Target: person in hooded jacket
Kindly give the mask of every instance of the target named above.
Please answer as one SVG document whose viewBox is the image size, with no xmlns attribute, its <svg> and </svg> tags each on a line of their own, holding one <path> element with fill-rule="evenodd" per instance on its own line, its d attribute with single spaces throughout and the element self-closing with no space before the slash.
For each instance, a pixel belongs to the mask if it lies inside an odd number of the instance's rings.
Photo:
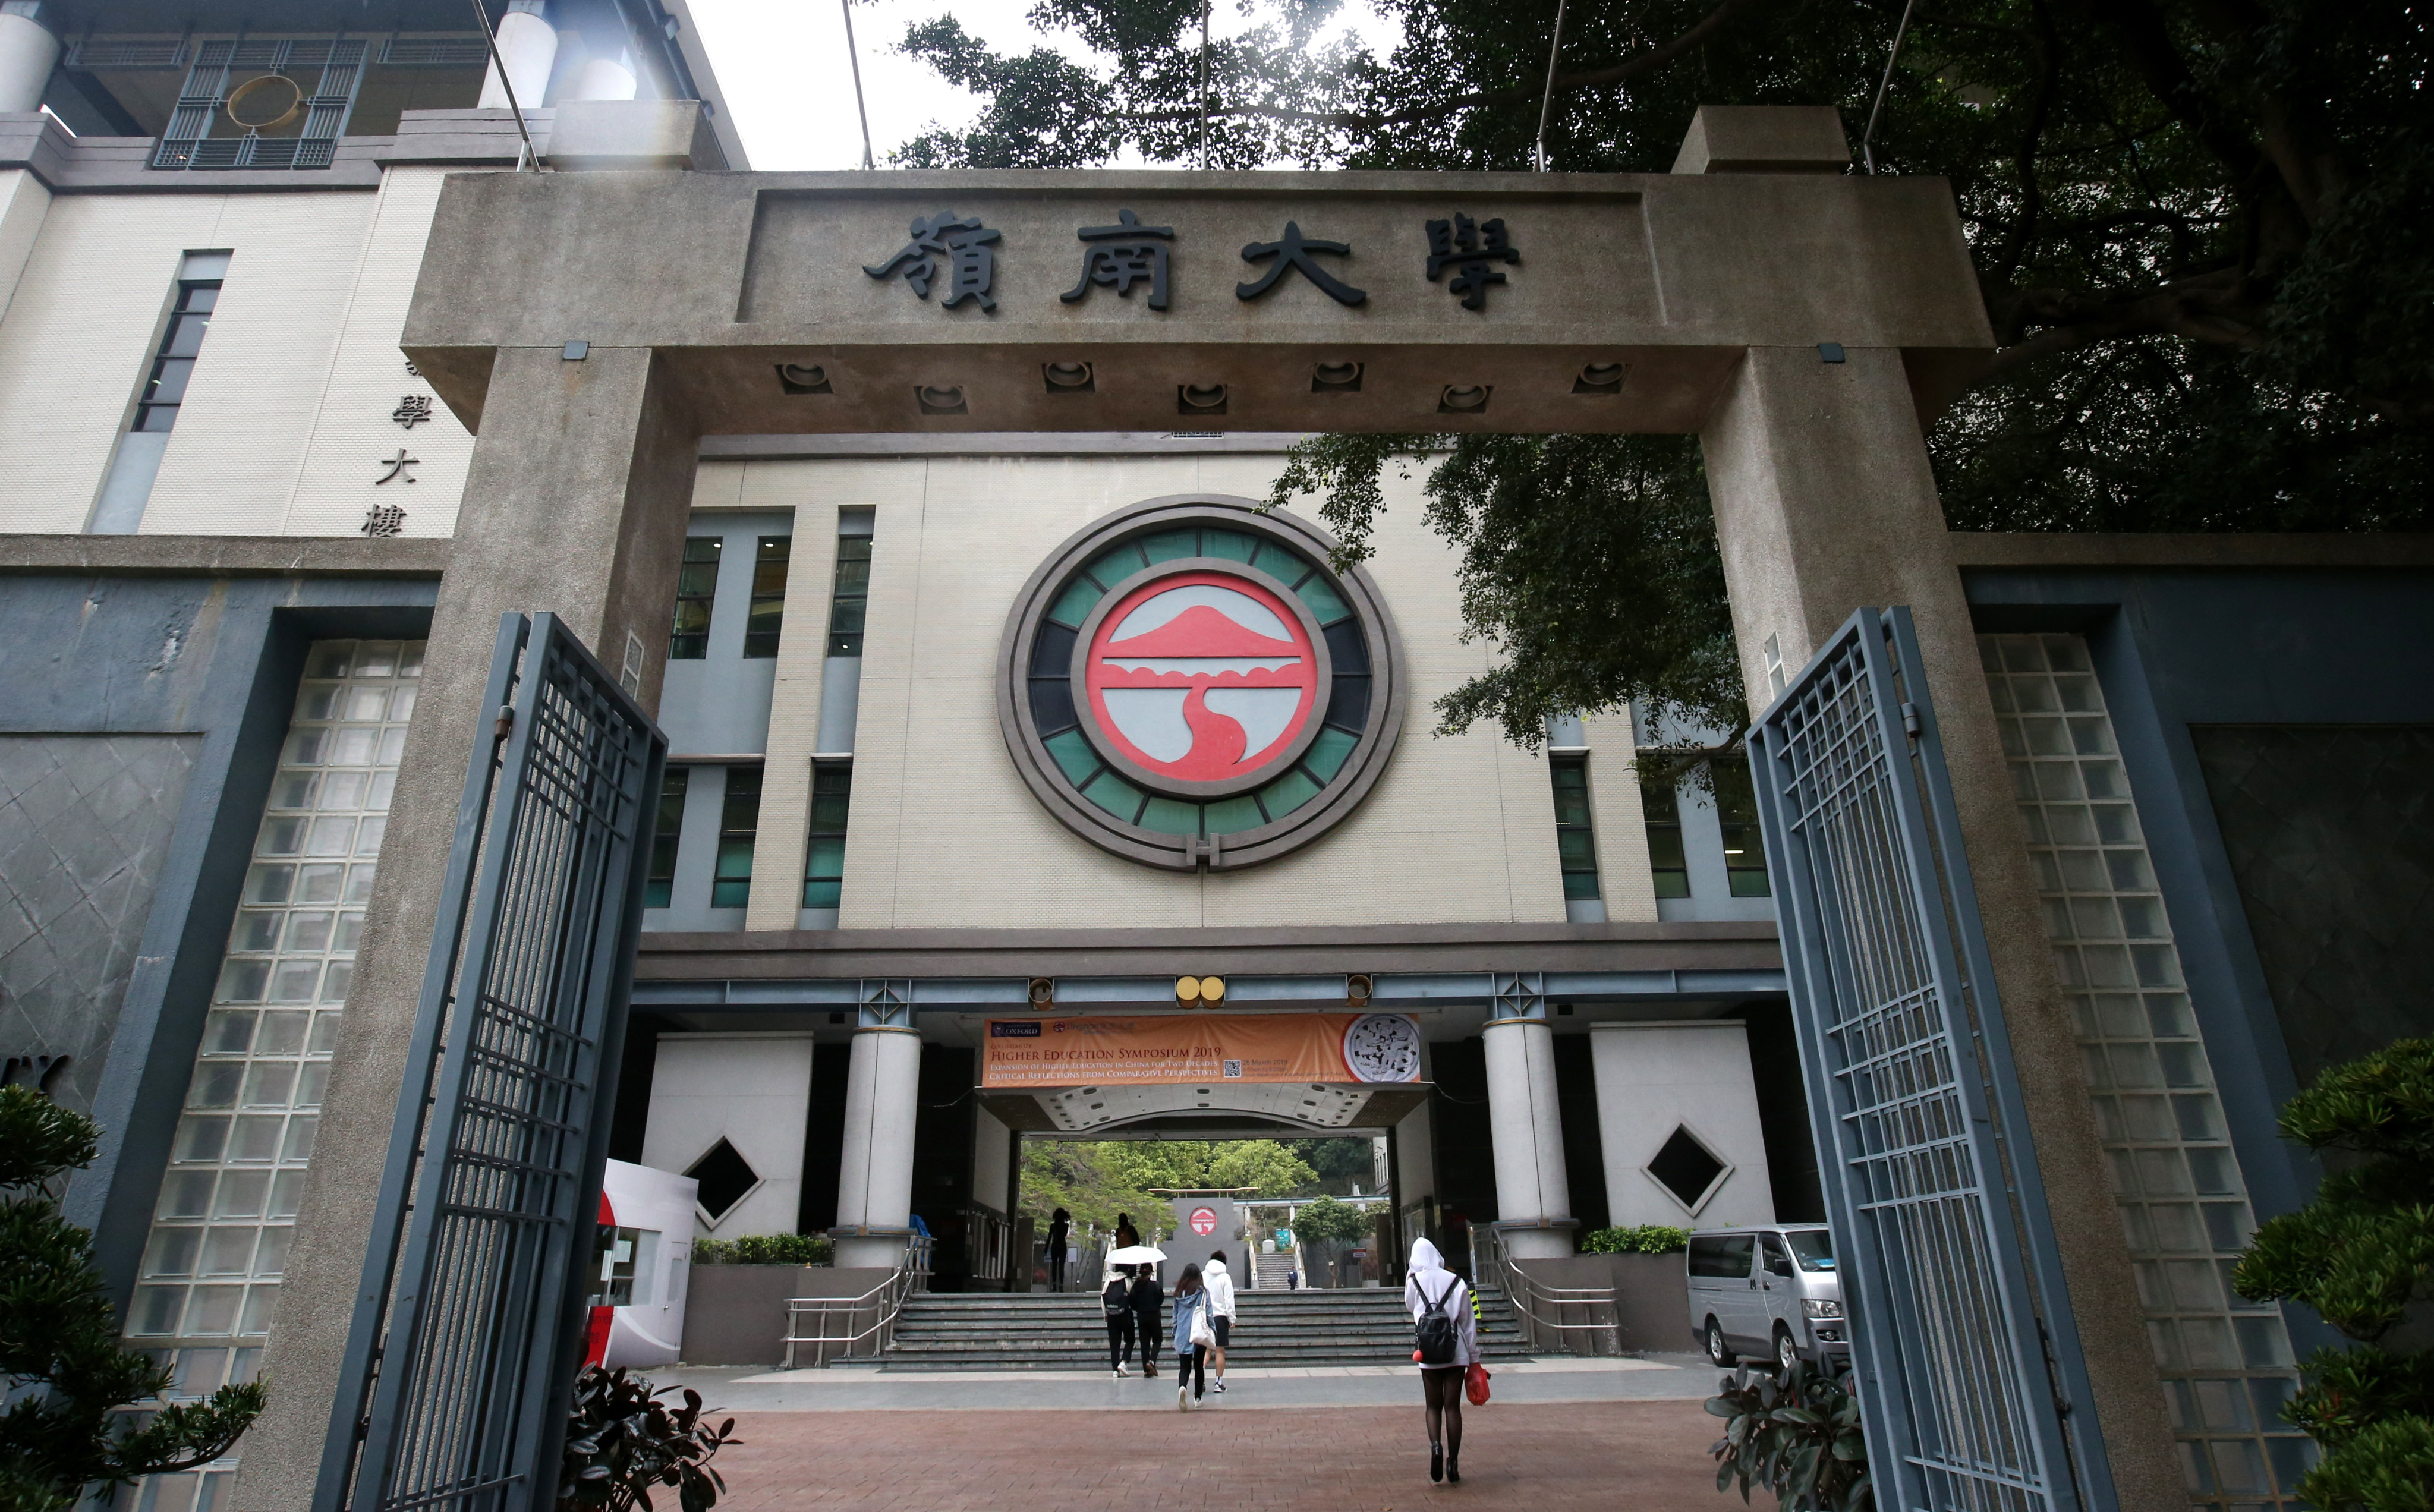
<svg viewBox="0 0 2434 1512">
<path fill-rule="evenodd" d="M 1174 1290 L 1174 1347 L 1177 1361 L 1178 1410 L 1188 1410 L 1205 1395 L 1208 1348 L 1195 1342 L 1192 1337 L 1194 1322 L 1208 1315 L 1209 1297 L 1200 1265 L 1187 1264 Z"/>
<path fill-rule="evenodd" d="M 1210 1321 L 1215 1343 L 1208 1352 L 1208 1368 L 1214 1378 L 1214 1389 L 1221 1394 L 1226 1390 L 1225 1379 L 1226 1353 L 1236 1314 L 1236 1293 L 1224 1250 L 1214 1251 L 1203 1273 L 1203 1282 L 1208 1292 Z"/>
<path fill-rule="evenodd" d="M 1129 1291 L 1129 1298 L 1134 1314 L 1136 1333 L 1140 1345 L 1144 1378 L 1157 1378 L 1157 1342 L 1161 1337 L 1160 1323 L 1164 1293 L 1157 1278 L 1155 1265 L 1143 1264 L 1138 1267 Z"/>
<path fill-rule="evenodd" d="M 1431 1447 L 1430 1480 L 1460 1483 L 1459 1455 L 1462 1440 L 1462 1408 L 1468 1368 L 1481 1360 L 1469 1286 L 1448 1268 L 1433 1243 L 1421 1237 L 1413 1246 L 1403 1297 L 1417 1329 L 1425 1316 L 1441 1311 L 1452 1325 L 1455 1342 L 1451 1361 L 1441 1365 L 1420 1364 L 1425 1420 Z"/>
</svg>

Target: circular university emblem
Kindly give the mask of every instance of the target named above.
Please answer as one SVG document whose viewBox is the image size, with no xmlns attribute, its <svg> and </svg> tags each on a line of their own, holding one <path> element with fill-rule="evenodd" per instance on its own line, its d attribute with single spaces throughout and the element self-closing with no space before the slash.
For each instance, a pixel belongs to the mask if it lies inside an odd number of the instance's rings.
<svg viewBox="0 0 2434 1512">
<path fill-rule="evenodd" d="M 1194 1209 L 1189 1217 L 1189 1225 L 1193 1233 L 1204 1237 L 1213 1234 L 1217 1227 L 1217 1216 L 1213 1210 L 1205 1206 Z"/>
<path fill-rule="evenodd" d="M 1159 498 L 1115 513 L 1069 540 L 1033 576 L 1016 602 L 1002 646 L 1000 718 L 1014 761 L 1037 798 L 1070 828 L 1115 853 L 1171 868 L 1232 868 L 1268 859 L 1307 843 L 1346 816 L 1375 783 L 1399 728 L 1403 694 L 1398 642 L 1375 586 L 1360 572 L 1338 576 L 1326 567 L 1331 542 L 1312 527 L 1283 514 L 1260 514 L 1251 501 L 1215 496 Z"/>
<path fill-rule="evenodd" d="M 1346 1028 L 1343 1049 L 1346 1064 L 1357 1080 L 1367 1083 L 1417 1081 L 1421 1073 L 1421 1036 L 1414 1020 L 1402 1014 L 1372 1013 L 1362 1016 Z"/>
</svg>

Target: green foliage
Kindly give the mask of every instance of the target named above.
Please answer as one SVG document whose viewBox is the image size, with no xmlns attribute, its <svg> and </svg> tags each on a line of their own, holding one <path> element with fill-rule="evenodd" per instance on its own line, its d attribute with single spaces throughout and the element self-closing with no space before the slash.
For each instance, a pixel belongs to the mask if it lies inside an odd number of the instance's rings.
<svg viewBox="0 0 2434 1512">
<path fill-rule="evenodd" d="M 1076 1225 L 1112 1230 L 1117 1213 L 1129 1213 L 1146 1243 L 1157 1243 L 1174 1227 L 1169 1199 L 1152 1194 L 1154 1190 L 1253 1188 L 1260 1196 L 1297 1195 L 1316 1189 L 1322 1177 L 1299 1153 L 1305 1145 L 1357 1145 L 1364 1176 L 1370 1152 L 1367 1140 L 1301 1141 L 1034 1141 L 1025 1142 L 1020 1207 L 1043 1231 L 1055 1207 L 1067 1208 Z"/>
<path fill-rule="evenodd" d="M 1713 521 L 1696 445 L 1689 438 L 1664 436 L 1315 436 L 1296 444 L 1270 497 L 1271 507 L 1312 492 L 1324 496 L 1319 514 L 1339 538 L 1338 568 L 1367 558 L 1376 517 L 1386 510 L 1383 472 L 1391 464 L 1406 478 L 1422 451 L 1441 451 L 1423 486 L 1426 523 L 1463 552 L 1457 574 L 1468 635 L 1493 638 L 1502 652 L 1496 666 L 1437 699 L 1439 730 L 1457 733 L 1483 719 L 1495 719 L 1517 742 L 1536 747 L 1550 718 L 1635 703 L 1653 715 L 1738 730 L 1745 722 Z"/>
<path fill-rule="evenodd" d="M 697 1265 L 741 1264 L 779 1264 L 800 1265 L 828 1264 L 832 1261 L 833 1246 L 826 1235 L 787 1233 L 740 1236 L 734 1240 L 697 1239 L 693 1246 L 693 1263 Z"/>
<path fill-rule="evenodd" d="M 2282 1110 L 2283 1134 L 2311 1148 L 2340 1153 L 2353 1162 L 2327 1177 L 2309 1205 L 2263 1224 L 2234 1272 L 2235 1286 L 2245 1297 L 2303 1301 L 2353 1339 L 2379 1340 L 2434 1291 L 2434 1040 L 2403 1040 L 2362 1059 L 2329 1069 Z M 2285 1413 L 2323 1448 L 2323 1459 L 2297 1487 L 2308 1503 L 2339 1512 L 2424 1512 L 2434 1505 L 2434 1351 L 2392 1352 L 2369 1343 L 2346 1349 L 2320 1349 L 2302 1365 L 2306 1381 Z"/>
<path fill-rule="evenodd" d="M 1718 1466 L 1717 1489 L 1727 1490 L 1737 1482 L 1746 1503 L 1753 1486 L 1773 1492 L 1791 1512 L 1862 1512 L 1874 1503 L 1859 1400 L 1847 1372 L 1829 1376 L 1801 1360 L 1777 1376 L 1744 1369 L 1721 1380 L 1718 1395 L 1705 1401 L 1706 1413 L 1726 1419 L 1724 1435 L 1709 1447 Z"/>
<path fill-rule="evenodd" d="M 695 1390 L 672 1386 L 652 1390 L 645 1378 L 587 1365 L 576 1377 L 557 1503 L 559 1512 L 619 1512 L 652 1508 L 651 1486 L 675 1486 L 680 1512 L 707 1512 L 726 1487 L 711 1460 L 722 1447 L 736 1443 L 733 1418 L 713 1427 L 703 1419 L 701 1399 Z M 680 1391 L 681 1406 L 660 1400 Z"/>
<path fill-rule="evenodd" d="M 1291 1221 L 1291 1228 L 1297 1240 L 1304 1242 L 1346 1241 L 1368 1237 L 1372 1229 L 1372 1220 L 1365 1207 L 1336 1200 L 1333 1196 L 1322 1194 L 1314 1200 L 1297 1206 Z"/>
<path fill-rule="evenodd" d="M 1635 1227 L 1613 1227 L 1589 1231 L 1581 1239 L 1581 1251 L 1585 1253 L 1631 1253 L 1664 1254 L 1686 1250 L 1689 1236 L 1688 1230 L 1662 1224 Z"/>
<path fill-rule="evenodd" d="M 2313 1149 L 2345 1152 L 2359 1161 L 2325 1178 L 2313 1203 L 2262 1225 L 2234 1275 L 2238 1292 L 2254 1299 L 2294 1299 L 2315 1308 L 2331 1325 L 2356 1339 L 2376 1340 L 2399 1322 L 2412 1297 L 2424 1296 L 2434 1278 L 2434 1040 L 2408 1040 L 2348 1065 L 2332 1068 L 2286 1107 L 2281 1122 L 2285 1135 Z"/>
<path fill-rule="evenodd" d="M 1948 523 L 1969 530 L 2425 530 L 2434 522 L 2434 143 L 2422 102 L 2434 36 L 2412 7 L 2279 0 L 1982 0 L 1911 9 L 1899 0 L 1649 0 L 1568 8 L 1544 141 L 1551 167 L 1581 172 L 1667 172 L 1698 105 L 1834 104 L 1855 138 L 1866 120 L 1896 23 L 1912 19 L 1871 150 L 1884 173 L 1940 177 L 1950 188 L 1999 354 L 1974 372 L 1917 375 L 1933 421 L 1928 441 Z M 1088 53 L 994 52 L 950 21 L 914 26 L 902 45 L 986 101 L 969 131 L 930 130 L 897 159 L 909 166 L 1052 167 L 1114 161 L 1419 170 L 1516 170 L 1532 163 L 1557 0 L 1380 0 L 1400 34 L 1389 46 L 1306 45 L 1336 0 L 1241 0 L 1246 29 L 1201 49 L 1200 8 L 1184 0 L 1039 0 L 1033 24 L 1076 35 Z M 1384 502 L 1380 468 L 1430 449 L 1429 522 L 1458 547 L 1469 630 L 1499 644 L 1498 666 L 1438 699 L 1442 730 L 1491 719 L 1531 745 L 1550 713 L 1591 713 L 1638 699 L 1720 730 L 1744 723 L 1696 448 L 1681 438 L 1404 437 L 1316 437 L 1297 446 L 1285 494 L 1311 492 L 1356 559 Z"/>
<path fill-rule="evenodd" d="M 265 1391 L 258 1382 L 221 1387 L 205 1400 L 122 1413 L 168 1390 L 172 1374 L 149 1356 L 119 1346 L 119 1320 L 106 1298 L 87 1231 L 64 1221 L 49 1188 L 59 1177 L 90 1161 L 97 1145 L 98 1126 L 26 1086 L 0 1087 L 0 1384 L 10 1403 L 0 1415 L 0 1505 L 47 1511 L 71 1505 L 87 1487 L 114 1487 L 148 1474 L 194 1469 L 224 1455 L 263 1409 Z"/>
</svg>

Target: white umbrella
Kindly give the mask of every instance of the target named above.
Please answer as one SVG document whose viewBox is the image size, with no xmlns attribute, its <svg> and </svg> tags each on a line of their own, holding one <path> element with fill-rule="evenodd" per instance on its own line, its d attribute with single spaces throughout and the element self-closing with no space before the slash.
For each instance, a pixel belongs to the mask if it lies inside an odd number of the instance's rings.
<svg viewBox="0 0 2434 1512">
<path fill-rule="evenodd" d="M 1167 1258 L 1163 1252 L 1154 1246 L 1145 1245 L 1137 1245 L 1118 1248 L 1110 1252 L 1106 1258 L 1106 1263 L 1110 1264 L 1139 1264 L 1161 1263 Z"/>
</svg>

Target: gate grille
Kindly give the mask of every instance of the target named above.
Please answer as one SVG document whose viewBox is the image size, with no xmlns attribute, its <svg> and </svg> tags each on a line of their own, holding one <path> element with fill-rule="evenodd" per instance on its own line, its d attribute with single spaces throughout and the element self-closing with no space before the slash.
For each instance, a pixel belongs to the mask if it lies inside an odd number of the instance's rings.
<svg viewBox="0 0 2434 1512">
<path fill-rule="evenodd" d="M 387 1170 L 316 1507 L 508 1512 L 550 1505 L 580 1321 L 580 1280 L 590 1250 L 607 1137 L 597 1095 L 614 1083 L 641 908 L 638 838 L 664 764 L 665 742 L 648 718 L 555 616 L 508 614 L 502 624 L 486 709 L 499 712 L 502 728 L 469 773 Z"/>
<path fill-rule="evenodd" d="M 2065 1416 L 2087 1392 L 1996 998 L 1936 734 L 1906 610 L 1855 613 L 1751 730 L 1752 761 L 1831 1224 L 1835 1231 L 1879 1505 L 1981 1512 L 2060 1512 L 2112 1501 L 2091 1415 Z"/>
</svg>

